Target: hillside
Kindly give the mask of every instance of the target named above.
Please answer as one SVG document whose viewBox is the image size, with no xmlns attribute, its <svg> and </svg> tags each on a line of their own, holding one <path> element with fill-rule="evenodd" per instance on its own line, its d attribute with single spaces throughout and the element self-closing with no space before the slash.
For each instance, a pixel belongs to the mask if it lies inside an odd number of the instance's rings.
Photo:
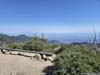
<svg viewBox="0 0 100 75">
<path fill-rule="evenodd" d="M 25 42 L 30 39 L 29 38 L 29 37 L 25 35 L 12 36 L 11 36 L 4 34 L 0 34 L 0 41 L 3 42 L 10 43 L 11 42 L 15 42 L 13 41 L 18 42 Z"/>
</svg>

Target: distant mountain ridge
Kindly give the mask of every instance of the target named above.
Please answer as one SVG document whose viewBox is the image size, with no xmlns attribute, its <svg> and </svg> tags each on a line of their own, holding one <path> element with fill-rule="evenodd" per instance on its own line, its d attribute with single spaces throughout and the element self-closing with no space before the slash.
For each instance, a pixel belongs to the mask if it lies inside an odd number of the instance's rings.
<svg viewBox="0 0 100 75">
<path fill-rule="evenodd" d="M 9 39 L 9 41 L 23 42 L 27 42 L 25 41 L 29 40 L 30 37 L 35 37 L 33 36 L 42 37 L 49 40 L 50 43 L 62 43 L 60 42 L 67 43 L 80 42 L 89 42 L 90 37 L 92 40 L 94 36 L 94 34 L 92 33 L 43 33 L 45 34 L 41 33 L 37 33 L 39 34 L 33 33 L 35 34 L 28 36 L 30 35 L 24 34 L 14 36 L 10 36 L 5 34 L 0 34 L 0 40 L 4 40 L 2 38 L 6 39 L 5 40 Z M 99 33 L 97 33 L 97 38 L 100 38 Z"/>
<path fill-rule="evenodd" d="M 25 41 L 29 40 L 30 37 L 27 36 L 23 34 L 16 36 L 11 36 L 11 39 L 18 42 L 27 42 Z"/>
<path fill-rule="evenodd" d="M 7 43 L 15 41 L 16 42 L 27 42 L 25 41 L 29 40 L 30 37 L 27 36 L 22 34 L 17 36 L 11 36 L 4 34 L 0 34 L 0 41 L 5 42 L 9 42 Z"/>
</svg>

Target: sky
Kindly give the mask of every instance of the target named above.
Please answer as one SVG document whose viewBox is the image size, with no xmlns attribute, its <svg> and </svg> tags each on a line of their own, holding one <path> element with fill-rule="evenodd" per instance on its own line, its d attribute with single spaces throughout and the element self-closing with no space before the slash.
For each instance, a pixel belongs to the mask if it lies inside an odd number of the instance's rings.
<svg viewBox="0 0 100 75">
<path fill-rule="evenodd" d="M 0 0 L 0 33 L 14 34 L 21 33 L 29 33 L 33 32 L 44 33 L 89 33 L 93 32 L 94 28 L 96 31 L 96 32 L 100 32 L 100 0 Z"/>
</svg>

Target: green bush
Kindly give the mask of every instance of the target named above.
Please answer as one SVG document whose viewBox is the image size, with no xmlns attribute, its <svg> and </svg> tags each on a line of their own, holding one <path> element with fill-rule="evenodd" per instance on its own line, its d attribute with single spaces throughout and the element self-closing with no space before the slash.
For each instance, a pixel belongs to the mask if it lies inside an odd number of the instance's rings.
<svg viewBox="0 0 100 75">
<path fill-rule="evenodd" d="M 15 42 L 10 44 L 9 43 L 8 48 L 17 49 L 23 49 L 24 44 L 23 43 L 19 43 Z"/>
<path fill-rule="evenodd" d="M 87 48 L 82 47 L 78 48 L 72 47 L 74 46 L 69 46 L 67 50 L 67 47 L 66 50 L 62 52 L 62 53 L 58 55 L 54 62 L 55 68 L 54 72 L 52 73 L 55 75 L 81 75 L 81 73 L 99 73 L 100 71 L 100 58 L 99 60 L 100 56 L 99 55 L 95 55 L 88 50 L 85 49 Z"/>
<path fill-rule="evenodd" d="M 32 50 L 38 51 L 42 51 L 43 50 L 43 46 L 46 42 L 46 41 L 38 37 L 33 37 L 35 38 L 31 38 L 24 46 L 23 49 L 29 50 L 33 51 Z"/>
<path fill-rule="evenodd" d="M 31 41 L 27 43 L 26 43 L 23 48 L 24 49 L 29 50 L 33 51 L 31 50 L 39 51 L 43 50 L 43 43 L 38 41 L 32 41 L 34 42 Z"/>
</svg>

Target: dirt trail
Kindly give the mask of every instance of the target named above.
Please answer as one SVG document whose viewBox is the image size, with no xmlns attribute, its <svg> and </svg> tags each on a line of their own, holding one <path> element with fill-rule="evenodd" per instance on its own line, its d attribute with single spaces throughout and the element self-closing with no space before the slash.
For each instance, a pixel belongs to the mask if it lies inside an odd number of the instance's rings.
<svg viewBox="0 0 100 75">
<path fill-rule="evenodd" d="M 49 61 L 47 61 L 45 62 L 46 61 L 41 61 L 33 59 L 34 60 L 30 59 L 32 58 L 26 57 L 15 55 L 8 55 L 0 54 L 0 75 L 46 75 L 42 72 L 45 67 L 50 66 L 53 64 Z"/>
</svg>

